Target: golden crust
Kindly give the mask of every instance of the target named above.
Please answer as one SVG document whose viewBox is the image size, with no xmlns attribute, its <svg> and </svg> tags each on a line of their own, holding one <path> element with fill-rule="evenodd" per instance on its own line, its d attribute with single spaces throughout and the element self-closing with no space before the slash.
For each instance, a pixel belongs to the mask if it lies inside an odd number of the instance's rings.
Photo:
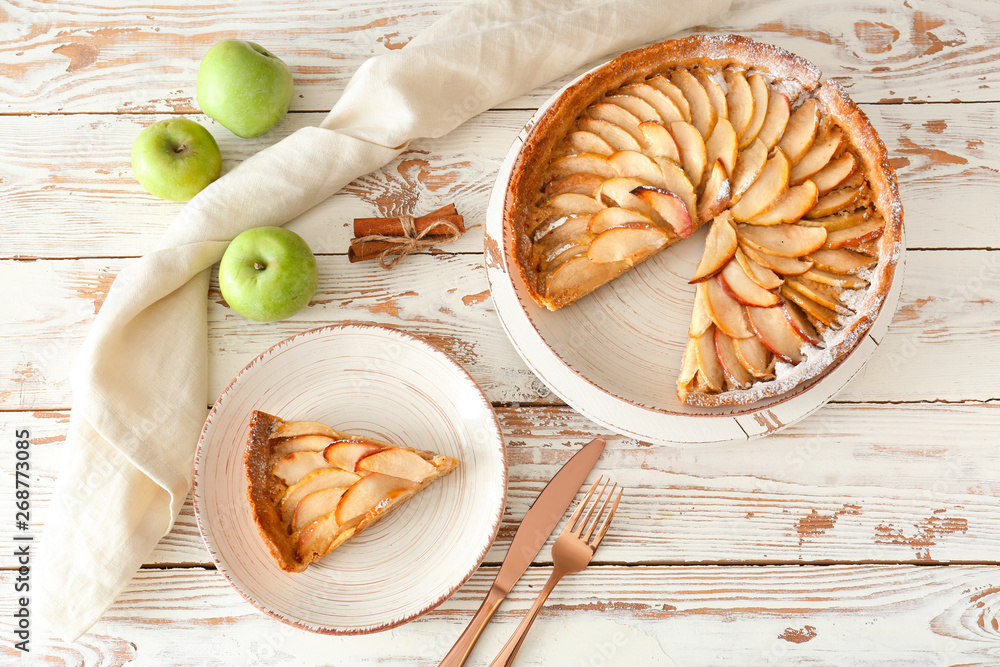
<svg viewBox="0 0 1000 667">
<path fill-rule="evenodd" d="M 330 543 L 320 545 L 306 553 L 301 552 L 299 546 L 302 531 L 292 531 L 287 522 L 283 521 L 278 511 L 278 502 L 288 487 L 271 473 L 275 462 L 272 453 L 272 435 L 282 425 L 292 423 L 260 411 L 254 411 L 250 421 L 244 458 L 244 463 L 248 484 L 247 496 L 258 532 L 281 570 L 300 573 L 309 565 L 379 520 L 432 482 L 453 472 L 459 463 L 457 459 L 429 452 L 393 444 L 372 438 L 332 431 L 341 441 L 358 441 L 386 448 L 401 448 L 418 454 L 436 468 L 434 473 L 405 493 L 394 496 L 391 502 L 378 504 L 368 512 L 342 527 Z"/>
</svg>

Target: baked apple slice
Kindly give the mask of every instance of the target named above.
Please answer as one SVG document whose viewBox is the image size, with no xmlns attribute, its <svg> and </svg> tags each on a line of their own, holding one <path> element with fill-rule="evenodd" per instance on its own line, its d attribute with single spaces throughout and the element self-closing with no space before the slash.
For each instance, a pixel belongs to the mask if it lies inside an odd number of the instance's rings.
<svg viewBox="0 0 1000 667">
<path fill-rule="evenodd" d="M 773 255 L 790 258 L 796 258 L 801 257 L 821 248 L 827 239 L 827 231 L 821 227 L 807 227 L 791 224 L 780 224 L 765 226 L 760 226 L 741 224 L 736 226 L 739 240 L 755 249 Z"/>
<path fill-rule="evenodd" d="M 763 288 L 751 279 L 744 270 L 739 261 L 729 261 L 718 275 L 717 278 L 728 295 L 741 304 L 749 306 L 766 307 L 772 307 L 780 304 L 780 298 L 775 293 Z"/>
<path fill-rule="evenodd" d="M 747 307 L 748 319 L 757 337 L 773 354 L 786 361 L 793 363 L 799 363 L 804 357 L 801 348 L 804 340 L 791 325 L 781 307 L 771 308 L 765 308 Z"/>
<path fill-rule="evenodd" d="M 591 261 L 599 264 L 623 262 L 630 266 L 647 258 L 666 245 L 670 237 L 663 229 L 655 225 L 646 225 L 639 223 L 628 223 L 628 224 L 610 229 L 600 234 L 590 243 L 587 255 Z"/>
<path fill-rule="evenodd" d="M 769 151 L 775 147 L 784 133 L 790 117 L 790 105 L 787 96 L 782 93 L 772 91 L 769 97 L 766 116 L 763 124 L 757 136 L 765 145 Z"/>
<path fill-rule="evenodd" d="M 818 198 L 818 189 L 812 181 L 808 180 L 801 184 L 790 188 L 771 205 L 762 212 L 745 222 L 754 225 L 773 225 L 783 223 L 795 222 L 801 219 L 806 212 L 813 208 Z"/>
<path fill-rule="evenodd" d="M 647 186 L 642 186 L 633 191 L 636 196 L 648 203 L 673 230 L 676 235 L 683 238 L 690 236 L 693 230 L 693 224 L 687 204 L 676 194 L 664 189 Z"/>
<path fill-rule="evenodd" d="M 724 71 L 724 76 L 728 90 L 726 97 L 729 111 L 728 118 L 741 144 L 742 138 L 750 124 L 754 111 L 754 101 L 751 89 L 744 72 L 734 69 L 728 69 Z"/>
<path fill-rule="evenodd" d="M 720 270 L 729 262 L 736 252 L 738 247 L 738 238 L 735 228 L 727 215 L 722 215 L 714 218 L 707 235 L 702 256 L 698 264 L 694 275 L 689 282 L 694 283 L 699 282 L 713 275 Z"/>
<path fill-rule="evenodd" d="M 776 149 L 772 157 L 768 159 L 756 180 L 750 185 L 731 209 L 734 218 L 741 222 L 751 219 L 762 212 L 781 196 L 788 189 L 789 167 L 788 160 L 780 149 Z"/>
<path fill-rule="evenodd" d="M 639 124 L 639 129 L 643 136 L 643 152 L 650 157 L 663 157 L 679 164 L 681 160 L 680 151 L 670 131 L 663 124 L 652 122 L 644 122 Z"/>
</svg>

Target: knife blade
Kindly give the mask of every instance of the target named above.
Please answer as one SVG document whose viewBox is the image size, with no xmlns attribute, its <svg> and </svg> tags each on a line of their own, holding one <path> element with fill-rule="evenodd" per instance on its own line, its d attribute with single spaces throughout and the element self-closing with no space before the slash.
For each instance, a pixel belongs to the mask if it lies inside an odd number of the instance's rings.
<svg viewBox="0 0 1000 667">
<path fill-rule="evenodd" d="M 598 459 L 606 444 L 604 438 L 596 438 L 584 446 L 556 473 L 529 508 L 514 535 L 511 544 L 485 600 L 468 626 L 438 667 L 461 667 L 466 661 L 487 623 L 517 581 L 521 577 L 564 515 Z"/>
</svg>

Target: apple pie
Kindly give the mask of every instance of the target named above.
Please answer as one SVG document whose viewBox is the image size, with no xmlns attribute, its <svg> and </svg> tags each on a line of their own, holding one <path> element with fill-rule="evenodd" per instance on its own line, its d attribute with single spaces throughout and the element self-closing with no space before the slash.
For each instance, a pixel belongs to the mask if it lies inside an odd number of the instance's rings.
<svg viewBox="0 0 1000 667">
<path fill-rule="evenodd" d="M 887 294 L 901 245 L 902 213 L 895 177 L 884 147 L 867 118 L 835 81 L 820 82 L 820 72 L 811 64 L 779 48 L 733 35 L 722 37 L 697 36 L 665 42 L 624 54 L 572 84 L 532 122 L 515 162 L 504 203 L 505 227 L 513 236 L 514 258 L 533 300 L 552 311 L 567 306 L 707 225 L 700 261 L 690 278 L 694 293 L 690 328 L 676 386 L 679 399 L 697 405 L 746 404 L 781 393 L 829 368 L 850 351 L 870 327 Z"/>
<path fill-rule="evenodd" d="M 311 421 L 286 421 L 264 412 L 254 411 L 250 422 L 244 461 L 248 483 L 248 497 L 258 530 L 278 565 L 285 571 L 299 572 L 375 522 L 436 480 L 451 473 L 459 464 L 458 459 L 334 430 L 326 425 Z"/>
</svg>

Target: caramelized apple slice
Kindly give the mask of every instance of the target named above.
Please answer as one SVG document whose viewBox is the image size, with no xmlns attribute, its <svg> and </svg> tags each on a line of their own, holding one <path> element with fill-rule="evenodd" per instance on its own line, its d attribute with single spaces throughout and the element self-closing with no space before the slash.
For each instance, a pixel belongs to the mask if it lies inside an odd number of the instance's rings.
<svg viewBox="0 0 1000 667">
<path fill-rule="evenodd" d="M 709 137 L 717 119 L 717 114 L 705 89 L 693 74 L 685 69 L 673 70 L 670 76 L 670 81 L 682 92 L 690 107 L 691 123 L 697 130 L 701 137 Z"/>
<path fill-rule="evenodd" d="M 662 124 L 651 122 L 644 122 L 639 125 L 639 129 L 644 138 L 643 153 L 651 157 L 664 157 L 677 163 L 681 161 L 679 149 L 671 133 Z"/>
<path fill-rule="evenodd" d="M 740 248 L 749 258 L 767 268 L 781 275 L 787 276 L 792 275 L 799 275 L 811 268 L 812 262 L 794 258 L 783 257 L 764 252 L 757 250 L 741 241 Z"/>
<path fill-rule="evenodd" d="M 536 242 L 539 251 L 543 257 L 548 255 L 557 248 L 589 235 L 592 216 L 574 216 L 566 219 Z"/>
<path fill-rule="evenodd" d="M 302 435 L 289 438 L 273 445 L 271 454 L 274 459 L 279 459 L 291 453 L 302 451 L 321 451 L 337 439 L 333 436 L 327 435 Z M 272 443 L 274 438 L 272 435 Z"/>
<path fill-rule="evenodd" d="M 795 258 L 804 256 L 822 247 L 827 237 L 827 231 L 821 227 L 807 227 L 791 224 L 781 224 L 766 226 L 758 226 L 742 224 L 737 226 L 737 233 L 741 241 L 759 251 L 783 257 Z"/>
<path fill-rule="evenodd" d="M 341 527 L 336 519 L 336 511 L 323 515 L 303 527 L 299 537 L 298 546 L 298 553 L 304 558 L 310 559 L 329 552 L 351 537 L 355 531 L 354 527 Z"/>
<path fill-rule="evenodd" d="M 292 516 L 292 531 L 300 531 L 307 525 L 325 515 L 335 512 L 340 499 L 347 488 L 326 488 L 306 495 L 297 505 Z"/>
<path fill-rule="evenodd" d="M 621 226 L 630 223 L 635 223 L 654 224 L 651 218 L 635 210 L 615 206 L 604 209 L 590 218 L 589 225 L 589 231 L 593 234 L 599 234 L 612 228 Z"/>
<path fill-rule="evenodd" d="M 845 275 L 838 274 L 825 271 L 814 266 L 808 271 L 802 274 L 802 278 L 808 280 L 818 283 L 837 287 L 845 289 L 856 289 L 868 287 L 869 283 L 868 281 L 858 276 L 849 274 Z"/>
<path fill-rule="evenodd" d="M 825 285 L 802 279 L 801 277 L 792 277 L 786 281 L 789 286 L 820 305 L 842 315 L 849 315 L 854 314 L 853 310 L 842 303 L 840 299 L 841 289 L 836 287 Z"/>
<path fill-rule="evenodd" d="M 790 108 L 788 98 L 782 93 L 774 92 L 769 98 L 767 112 L 764 122 L 757 136 L 765 145 L 769 151 L 776 146 L 778 141 L 784 132 L 790 117 Z"/>
<path fill-rule="evenodd" d="M 409 480 L 378 473 L 372 473 L 362 478 L 348 488 L 339 501 L 336 511 L 336 521 L 343 526 L 363 516 L 377 507 L 385 508 L 401 495 L 413 490 L 417 487 L 417 483 Z"/>
<path fill-rule="evenodd" d="M 698 67 L 694 72 L 695 77 L 702 86 L 707 94 L 711 105 L 715 111 L 716 120 L 710 131 L 710 137 L 718 126 L 718 119 L 727 119 L 729 115 L 728 105 L 726 97 L 719 83 L 711 77 L 707 70 Z"/>
<path fill-rule="evenodd" d="M 767 83 L 759 73 L 755 72 L 747 77 L 754 105 L 753 113 L 747 128 L 740 137 L 740 150 L 745 149 L 757 138 L 766 118 L 769 105 L 769 89 Z M 771 147 L 765 146 L 765 155 Z"/>
<path fill-rule="evenodd" d="M 650 184 L 660 187 L 666 187 L 661 170 L 657 164 L 643 153 L 632 151 L 620 151 L 613 154 L 607 161 L 614 167 L 614 172 L 607 178 L 618 177 L 629 177 L 638 178 Z"/>
<path fill-rule="evenodd" d="M 749 321 L 758 338 L 773 354 L 786 361 L 793 363 L 799 363 L 803 358 L 801 347 L 804 340 L 791 325 L 785 315 L 782 307 L 770 308 L 747 307 Z"/>
<path fill-rule="evenodd" d="M 358 441 L 342 441 L 329 445 L 323 453 L 324 458 L 329 465 L 348 471 L 354 471 L 358 460 L 368 454 L 381 448 L 380 446 L 373 443 Z"/>
<path fill-rule="evenodd" d="M 816 186 L 812 181 L 808 180 L 801 184 L 790 188 L 771 205 L 762 212 L 746 221 L 752 225 L 771 225 L 797 221 L 816 204 L 818 197 L 818 191 Z"/>
<path fill-rule="evenodd" d="M 562 264 L 575 257 L 586 254 L 592 237 L 588 234 L 581 237 L 575 237 L 564 243 L 550 247 L 547 246 L 545 254 L 541 256 L 538 266 L 539 270 L 544 271 L 552 271 Z"/>
<path fill-rule="evenodd" d="M 356 467 L 356 471 L 365 471 L 384 474 L 409 480 L 415 482 L 422 482 L 436 472 L 436 467 L 412 450 L 402 448 L 390 447 L 368 455 L 359 460 Z"/>
<path fill-rule="evenodd" d="M 544 194 L 551 197 L 564 193 L 573 193 L 580 194 L 592 198 L 605 179 L 595 174 L 575 173 L 548 182 L 543 189 Z"/>
<path fill-rule="evenodd" d="M 598 175 L 606 179 L 615 177 L 619 175 L 618 171 L 608 158 L 601 155 L 590 153 L 584 153 L 555 159 L 549 166 L 549 178 L 560 178 L 568 175 L 581 173 Z"/>
<path fill-rule="evenodd" d="M 313 471 L 328 466 L 321 451 L 298 451 L 286 455 L 278 459 L 272 470 L 272 474 L 285 484 L 291 486 Z"/>
<path fill-rule="evenodd" d="M 288 520 L 292 515 L 302 498 L 311 493 L 327 488 L 345 488 L 349 487 L 359 480 L 360 476 L 353 472 L 331 467 L 318 469 L 307 475 L 295 484 L 287 488 L 281 498 L 279 507 L 282 518 Z"/>
<path fill-rule="evenodd" d="M 727 171 L 721 159 L 717 159 L 713 164 L 712 168 L 700 197 L 698 205 L 698 217 L 701 222 L 706 222 L 725 210 L 730 201 L 731 187 Z"/>
<path fill-rule="evenodd" d="M 614 104 L 621 107 L 634 116 L 641 122 L 651 121 L 656 122 L 662 122 L 662 118 L 654 107 L 644 100 L 638 97 L 627 94 L 621 94 L 620 93 L 610 95 L 604 99 L 606 102 Z"/>
<path fill-rule="evenodd" d="M 754 140 L 751 145 L 739 153 L 734 171 L 732 175 L 732 202 L 736 203 L 760 175 L 766 164 L 768 152 L 762 141 Z"/>
<path fill-rule="evenodd" d="M 604 207 L 596 198 L 574 193 L 561 193 L 548 200 L 544 205 L 547 214 L 559 216 L 562 215 L 572 215 L 591 214 L 596 213 Z"/>
<path fill-rule="evenodd" d="M 855 247 L 881 236 L 884 226 L 884 219 L 877 214 L 869 220 L 856 226 L 831 232 L 827 236 L 826 242 L 822 247 L 826 249 L 838 249 L 848 246 Z"/>
<path fill-rule="evenodd" d="M 772 292 L 763 288 L 751 279 L 743 269 L 738 261 L 729 261 L 717 277 L 727 294 L 738 302 L 744 305 L 762 307 L 772 307 L 780 303 L 780 298 Z"/>
<path fill-rule="evenodd" d="M 742 389 L 750 386 L 755 378 L 744 368 L 736 354 L 734 340 L 716 328 L 714 340 L 717 356 L 726 379 L 733 388 Z"/>
<path fill-rule="evenodd" d="M 770 350 L 756 337 L 744 339 L 733 339 L 733 347 L 738 359 L 743 367 L 753 376 L 759 379 L 768 379 L 773 377 L 774 357 Z"/>
<path fill-rule="evenodd" d="M 633 137 L 637 142 L 641 142 L 641 134 L 637 128 L 641 120 L 620 106 L 607 102 L 599 102 L 588 107 L 587 112 L 593 118 L 606 121 L 619 127 Z"/>
<path fill-rule="evenodd" d="M 813 176 L 813 179 L 816 184 L 819 191 L 820 195 L 824 195 L 838 187 L 855 172 L 857 165 L 857 160 L 852 153 L 845 153 L 832 161 Z"/>
<path fill-rule="evenodd" d="M 682 115 L 681 120 L 690 122 L 692 117 L 689 103 L 681 90 L 662 75 L 655 75 L 644 82 L 660 91 L 671 100 Z"/>
<path fill-rule="evenodd" d="M 569 150 L 574 153 L 591 153 L 606 156 L 610 156 L 615 150 L 606 140 L 592 132 L 578 130 L 570 133 L 567 137 L 566 141 L 566 145 Z"/>
<path fill-rule="evenodd" d="M 863 269 L 873 268 L 878 262 L 878 257 L 871 257 L 845 249 L 820 249 L 808 255 L 806 259 L 811 260 L 819 269 L 843 275 L 855 273 Z"/>
<path fill-rule="evenodd" d="M 754 108 L 753 95 L 744 73 L 739 70 L 728 69 L 723 73 L 729 90 L 726 96 L 728 108 L 728 118 L 740 142 L 750 123 L 753 116 Z"/>
<path fill-rule="evenodd" d="M 648 203 L 673 230 L 679 236 L 683 238 L 689 236 L 693 230 L 693 223 L 686 204 L 677 194 L 663 189 L 647 186 L 643 186 L 633 191 L 636 196 Z"/>
<path fill-rule="evenodd" d="M 809 317 L 824 326 L 829 327 L 833 327 L 838 326 L 836 312 L 817 303 L 792 287 L 786 284 L 782 286 L 781 291 L 783 297 L 799 306 Z"/>
<path fill-rule="evenodd" d="M 570 260 L 555 269 L 544 277 L 545 291 L 546 296 L 552 300 L 554 305 L 565 305 L 595 290 L 615 278 L 629 267 L 625 262 L 618 263 L 596 264 L 585 255 Z"/>
<path fill-rule="evenodd" d="M 629 223 L 623 226 L 613 228 L 601 233 L 590 244 L 587 254 L 590 260 L 596 263 L 621 262 L 631 265 L 647 258 L 666 245 L 670 237 L 664 230 L 657 226 L 638 223 Z"/>
<path fill-rule="evenodd" d="M 310 435 L 326 436 L 332 438 L 339 438 L 343 436 L 327 425 L 313 421 L 293 421 L 291 422 L 285 422 L 279 425 L 270 436 L 271 440 L 279 438 L 287 438 Z"/>
<path fill-rule="evenodd" d="M 600 119 L 589 117 L 582 117 L 576 122 L 580 130 L 593 133 L 609 144 L 613 150 L 641 150 L 640 143 L 630 133 L 613 123 Z"/>
<path fill-rule="evenodd" d="M 846 186 L 828 193 L 819 198 L 816 204 L 804 217 L 814 219 L 830 215 L 846 208 L 856 208 L 863 198 L 865 187 L 860 186 Z"/>
<path fill-rule="evenodd" d="M 748 325 L 744 306 L 726 294 L 717 280 L 708 280 L 703 283 L 705 292 L 705 304 L 707 312 L 718 328 L 728 335 L 734 338 L 746 338 L 754 335 Z"/>
<path fill-rule="evenodd" d="M 811 177 L 827 166 L 830 161 L 843 142 L 843 134 L 838 130 L 834 129 L 815 140 L 807 152 L 792 168 L 790 177 L 792 184 L 797 184 Z"/>
<path fill-rule="evenodd" d="M 695 347 L 698 371 L 702 378 L 707 384 L 709 389 L 714 392 L 720 392 L 724 389 L 725 375 L 719 360 L 715 347 L 715 328 L 711 327 L 699 337 Z"/>
<path fill-rule="evenodd" d="M 728 216 L 721 215 L 714 218 L 707 235 L 702 255 L 694 275 L 689 282 L 694 283 L 701 281 L 721 270 L 736 252 L 738 245 L 738 238 L 735 229 Z"/>
<path fill-rule="evenodd" d="M 692 220 L 697 220 L 697 201 L 694 186 L 682 168 L 676 163 L 661 157 L 654 160 L 660 168 L 666 186 L 664 189 L 679 196 L 688 208 L 688 212 Z"/>
<path fill-rule="evenodd" d="M 811 219 L 804 219 L 799 223 L 808 226 L 823 227 L 829 232 L 837 231 L 858 225 L 867 221 L 872 211 L 866 207 L 853 210 L 843 210 L 833 214 L 819 218 Z"/>
<path fill-rule="evenodd" d="M 784 282 L 782 278 L 770 269 L 749 258 L 741 248 L 738 248 L 735 254 L 736 259 L 748 277 L 765 290 L 771 290 L 777 288 Z"/>
<path fill-rule="evenodd" d="M 711 135 L 706 143 L 707 165 L 713 165 L 716 160 L 721 160 L 727 175 L 733 173 L 738 157 L 737 136 L 730 122 L 725 118 L 719 118 Z"/>
<path fill-rule="evenodd" d="M 707 162 L 707 151 L 703 136 L 691 123 L 678 121 L 671 123 L 670 130 L 676 142 L 681 155 L 681 165 L 693 185 L 697 186 L 701 182 Z"/>
<path fill-rule="evenodd" d="M 813 345 L 819 345 L 821 341 L 818 333 L 815 328 L 796 305 L 790 302 L 785 301 L 782 306 L 784 314 L 789 323 L 799 336 L 805 341 Z"/>
<path fill-rule="evenodd" d="M 627 177 L 620 177 L 607 180 L 603 183 L 596 196 L 599 201 L 624 208 L 636 210 L 649 217 L 658 224 L 662 222 L 659 218 L 659 214 L 645 201 L 632 193 L 638 188 L 649 186 L 647 182 L 637 178 Z"/>
<path fill-rule="evenodd" d="M 689 337 L 697 337 L 704 333 L 707 328 L 712 325 L 712 321 L 706 307 L 704 282 L 696 283 L 696 292 L 689 329 Z"/>
<path fill-rule="evenodd" d="M 759 176 L 734 205 L 731 210 L 735 219 L 742 222 L 748 220 L 761 213 L 784 193 L 788 187 L 789 163 L 781 150 L 776 148 L 773 155 L 766 163 Z"/>
<path fill-rule="evenodd" d="M 665 124 L 678 120 L 687 120 L 674 101 L 662 91 L 648 84 L 639 82 L 622 87 L 620 92 L 641 100 L 654 109 L 659 117 L 659 121 Z"/>
<path fill-rule="evenodd" d="M 818 104 L 815 98 L 808 98 L 791 114 L 783 133 L 778 143 L 778 147 L 784 152 L 789 161 L 793 165 L 797 164 L 811 147 L 815 139 L 819 121 L 819 115 Z"/>
<path fill-rule="evenodd" d="M 698 371 L 697 349 L 698 337 L 693 336 L 688 339 L 677 381 L 678 388 L 683 388 L 690 385 Z"/>
</svg>

